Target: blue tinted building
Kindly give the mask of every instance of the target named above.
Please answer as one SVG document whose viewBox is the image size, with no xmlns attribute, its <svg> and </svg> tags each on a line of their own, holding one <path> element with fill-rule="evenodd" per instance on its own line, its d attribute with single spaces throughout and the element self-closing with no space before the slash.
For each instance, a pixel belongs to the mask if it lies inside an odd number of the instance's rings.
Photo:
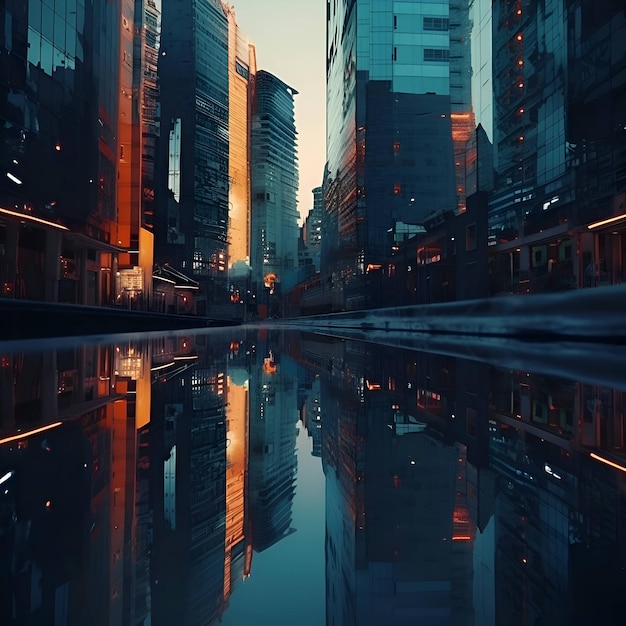
<svg viewBox="0 0 626 626">
<path fill-rule="evenodd" d="M 251 121 L 251 258 L 252 280 L 259 304 L 271 312 L 275 306 L 273 296 L 281 286 L 288 286 L 296 282 L 298 265 L 298 218 L 296 194 L 298 187 L 298 167 L 294 113 L 294 97 L 298 92 L 267 71 L 259 71 L 256 76 L 255 91 Z"/>
<path fill-rule="evenodd" d="M 333 284 L 332 307 L 337 308 L 357 308 L 368 305 L 367 274 L 378 269 L 390 253 L 396 224 L 419 224 L 447 210 L 463 209 L 464 190 L 456 185 L 453 130 L 469 113 L 469 63 L 463 64 L 464 42 L 460 28 L 468 10 L 455 2 L 375 2 L 359 0 L 329 4 L 327 28 L 327 173 L 324 184 L 326 209 L 322 277 Z M 452 119 L 452 112 L 465 115 Z"/>
<path fill-rule="evenodd" d="M 158 215 L 155 219 L 155 262 L 170 263 L 173 268 L 199 281 L 208 303 L 225 302 L 228 231 L 229 151 L 228 129 L 229 125 L 228 18 L 220 1 L 199 2 L 188 0 L 182 3 L 165 0 L 162 4 L 161 56 L 159 62 L 161 117 L 161 138 L 158 161 Z M 203 305 L 198 302 L 198 313 L 203 313 Z"/>
</svg>

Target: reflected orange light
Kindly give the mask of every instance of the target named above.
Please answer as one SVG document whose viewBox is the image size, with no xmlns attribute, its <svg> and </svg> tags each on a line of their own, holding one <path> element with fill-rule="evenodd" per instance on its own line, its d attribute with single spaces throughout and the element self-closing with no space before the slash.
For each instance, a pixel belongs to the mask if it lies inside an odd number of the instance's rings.
<svg viewBox="0 0 626 626">
<path fill-rule="evenodd" d="M 590 453 L 590 457 L 602 463 L 626 473 L 626 467 L 617 464 L 609 460 L 594 453 Z"/>
<path fill-rule="evenodd" d="M 471 541 L 471 536 L 467 535 L 459 535 L 457 536 L 453 536 L 452 539 L 454 541 Z"/>
<path fill-rule="evenodd" d="M 0 439 L 0 445 L 14 441 L 20 440 L 55 428 L 61 425 L 63 423 L 59 421 L 39 428 L 2 439 Z"/>
<path fill-rule="evenodd" d="M 24 221 L 36 222 L 62 230 L 68 231 L 70 229 L 65 226 L 51 221 L 17 212 L 2 208 L 0 208 L 0 214 L 4 214 L 19 218 Z"/>
<path fill-rule="evenodd" d="M 620 220 L 626 219 L 626 213 L 625 213 L 618 216 L 611 218 L 592 223 L 587 226 L 588 229 L 593 229 L 604 225 L 609 224 L 616 222 Z"/>
<path fill-rule="evenodd" d="M 380 384 L 376 383 L 371 383 L 370 381 L 366 381 L 366 388 L 371 391 L 374 390 L 379 390 L 382 388 Z"/>
</svg>

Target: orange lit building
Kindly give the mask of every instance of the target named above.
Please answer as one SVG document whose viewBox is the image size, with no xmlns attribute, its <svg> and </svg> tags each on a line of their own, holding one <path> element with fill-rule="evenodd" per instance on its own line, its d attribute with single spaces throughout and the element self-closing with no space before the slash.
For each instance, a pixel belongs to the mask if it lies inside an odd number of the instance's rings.
<svg viewBox="0 0 626 626">
<path fill-rule="evenodd" d="M 30 50 L 26 60 L 21 53 L 13 59 L 24 67 L 15 74 L 30 78 L 22 84 L 13 80 L 0 91 L 27 104 L 17 108 L 8 100 L 0 104 L 0 127 L 8 129 L 0 138 L 2 179 L 0 183 L 0 243 L 6 252 L 0 257 L 0 297 L 40 301 L 149 308 L 151 299 L 153 253 L 152 220 L 154 196 L 154 152 L 156 148 L 156 84 L 160 23 L 160 0 L 121 4 L 97 0 L 92 11 L 99 19 L 78 19 L 69 4 L 57 18 L 67 26 L 49 33 L 41 31 L 41 16 L 33 10 L 25 22 L 32 33 L 22 45 Z M 16 53 L 26 35 L 17 16 L 7 22 Z M 10 55 L 1 55 L 8 64 Z M 3 69 L 0 76 L 10 76 Z"/>
<path fill-rule="evenodd" d="M 250 43 L 237 24 L 234 7 L 225 3 L 224 7 L 228 17 L 228 51 L 229 95 L 229 226 L 228 267 L 231 275 L 246 274 L 250 261 L 250 147 L 249 143 L 251 106 L 250 101 L 256 73 L 256 51 L 254 45 Z"/>
<path fill-rule="evenodd" d="M 226 515 L 224 573 L 224 602 L 226 607 L 236 581 L 249 575 L 250 565 L 247 560 L 246 531 L 247 511 L 246 500 L 248 461 L 249 385 L 246 370 L 242 369 L 242 375 L 232 370 L 226 380 L 227 388 L 227 400 L 226 415 L 228 427 L 227 433 L 226 464 Z"/>
</svg>

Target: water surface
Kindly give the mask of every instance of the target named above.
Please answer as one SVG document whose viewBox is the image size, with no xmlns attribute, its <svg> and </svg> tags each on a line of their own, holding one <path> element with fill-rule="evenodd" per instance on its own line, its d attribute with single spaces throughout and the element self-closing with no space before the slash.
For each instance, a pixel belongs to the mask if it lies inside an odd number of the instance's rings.
<svg viewBox="0 0 626 626">
<path fill-rule="evenodd" d="M 500 626 L 531 624 L 623 625 L 626 572 L 626 455 L 624 431 L 626 379 L 620 347 L 487 341 L 407 341 L 386 345 L 284 330 L 237 328 L 227 330 L 0 345 L 0 625 L 245 625 L 249 624 L 350 625 L 406 624 Z"/>
</svg>

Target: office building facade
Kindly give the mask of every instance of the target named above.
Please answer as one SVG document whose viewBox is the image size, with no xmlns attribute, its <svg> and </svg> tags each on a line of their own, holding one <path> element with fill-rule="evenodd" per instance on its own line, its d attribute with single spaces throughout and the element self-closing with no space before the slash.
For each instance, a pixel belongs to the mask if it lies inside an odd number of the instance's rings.
<svg viewBox="0 0 626 626">
<path fill-rule="evenodd" d="M 257 73 L 252 116 L 251 145 L 251 271 L 253 288 L 263 312 L 270 309 L 269 299 L 279 289 L 278 285 L 295 284 L 298 264 L 298 214 L 297 210 L 298 168 L 294 111 L 294 97 L 297 91 L 267 71 L 262 70 Z"/>
<path fill-rule="evenodd" d="M 246 276 L 250 265 L 250 126 L 251 99 L 256 72 L 256 51 L 237 24 L 234 7 L 225 5 L 228 14 L 229 28 L 229 57 L 228 61 L 229 81 L 229 174 L 230 178 L 229 203 L 228 270 L 230 277 Z"/>
<path fill-rule="evenodd" d="M 334 3 L 329 9 L 327 29 L 327 173 L 324 183 L 326 222 L 323 258 L 326 264 L 323 273 L 343 295 L 333 298 L 335 308 L 358 308 L 368 305 L 364 275 L 378 268 L 390 251 L 397 222 L 416 224 L 447 210 L 454 210 L 463 204 L 457 196 L 451 112 L 466 113 L 469 108 L 464 90 L 469 80 L 460 70 L 452 76 L 454 44 L 460 50 L 464 47 L 460 35 L 455 39 L 451 26 L 451 2 L 433 2 L 373 3 L 358 1 Z M 460 125 L 464 118 L 458 118 L 453 124 Z"/>
<path fill-rule="evenodd" d="M 493 5 L 493 59 L 494 133 L 496 188 L 490 199 L 489 237 L 492 271 L 491 292 L 528 293 L 623 283 L 625 279 L 626 171 L 624 148 L 626 83 L 622 69 L 626 58 L 624 7 L 619 2 L 595 3 L 583 0 L 574 3 L 552 0 L 541 5 L 524 2 Z"/>
<path fill-rule="evenodd" d="M 161 55 L 159 61 L 161 132 L 157 171 L 158 175 L 157 199 L 158 215 L 155 221 L 156 263 L 168 263 L 175 269 L 199 282 L 204 298 L 198 302 L 198 313 L 202 313 L 208 303 L 225 301 L 228 237 L 229 191 L 229 121 L 228 18 L 223 4 L 218 0 L 200 3 L 190 0 L 182 4 L 164 1 L 162 16 Z"/>
<path fill-rule="evenodd" d="M 0 240 L 4 250 L 0 264 L 2 297 L 93 304 L 110 304 L 114 299 L 112 277 L 117 269 L 117 208 L 118 144 L 121 6 L 119 2 L 32 3 L 27 5 L 10 0 L 2 13 L 2 53 L 0 57 L 0 158 L 2 165 L 0 188 Z"/>
</svg>

